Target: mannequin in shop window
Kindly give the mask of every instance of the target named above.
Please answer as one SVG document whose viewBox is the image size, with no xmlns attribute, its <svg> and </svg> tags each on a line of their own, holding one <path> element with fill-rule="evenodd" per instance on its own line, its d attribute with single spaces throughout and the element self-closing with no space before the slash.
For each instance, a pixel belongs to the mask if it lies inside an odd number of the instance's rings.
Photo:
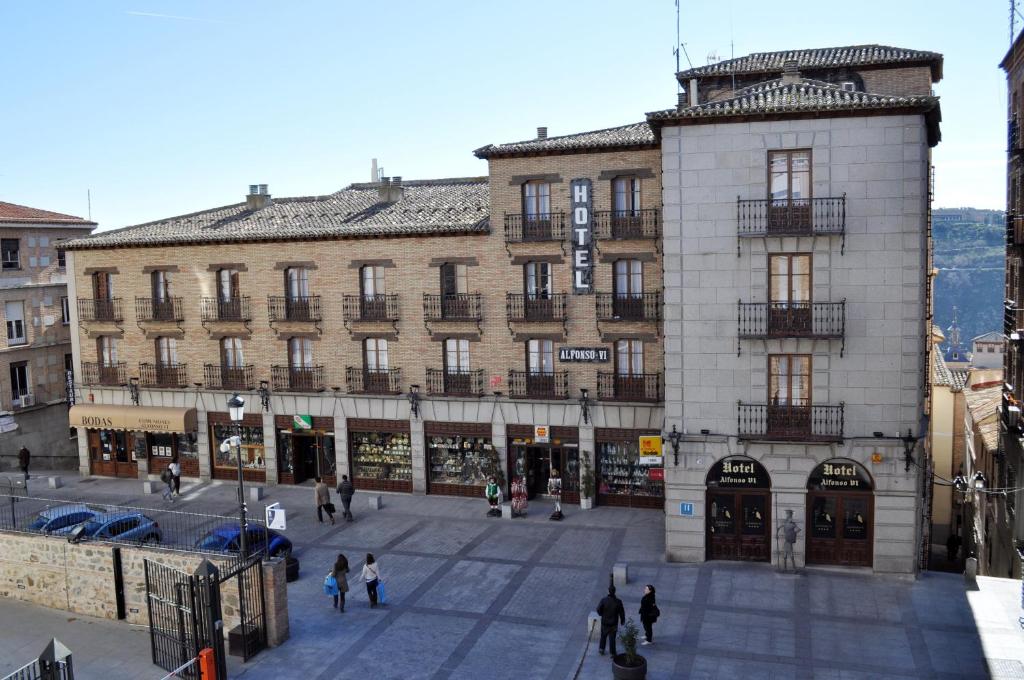
<svg viewBox="0 0 1024 680">
<path fill-rule="evenodd" d="M 490 508 L 488 512 L 489 517 L 501 517 L 500 503 L 501 491 L 496 479 L 492 476 L 485 487 L 485 494 Z"/>
<path fill-rule="evenodd" d="M 555 509 L 549 519 L 559 521 L 563 519 L 561 504 L 562 482 L 557 469 L 552 469 L 548 482 L 548 494 L 554 497 L 555 501 Z"/>
<path fill-rule="evenodd" d="M 528 492 L 526 483 L 523 477 L 517 476 L 512 479 L 511 491 L 512 499 L 512 518 L 525 517 L 528 503 Z"/>
</svg>

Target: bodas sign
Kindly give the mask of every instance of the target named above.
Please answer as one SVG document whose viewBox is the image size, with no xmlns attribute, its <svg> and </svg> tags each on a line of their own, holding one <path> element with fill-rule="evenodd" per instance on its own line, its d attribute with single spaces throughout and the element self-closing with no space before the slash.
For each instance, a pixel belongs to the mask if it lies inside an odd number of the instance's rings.
<svg viewBox="0 0 1024 680">
<path fill-rule="evenodd" d="M 592 255 L 593 237 L 591 216 L 592 202 L 590 179 L 575 179 L 570 182 L 571 205 L 573 288 L 574 294 L 589 294 L 593 292 L 593 264 Z"/>
<path fill-rule="evenodd" d="M 82 427 L 98 429 L 112 428 L 114 425 L 113 419 L 109 417 L 99 416 L 92 416 L 84 415 L 80 418 Z"/>
</svg>

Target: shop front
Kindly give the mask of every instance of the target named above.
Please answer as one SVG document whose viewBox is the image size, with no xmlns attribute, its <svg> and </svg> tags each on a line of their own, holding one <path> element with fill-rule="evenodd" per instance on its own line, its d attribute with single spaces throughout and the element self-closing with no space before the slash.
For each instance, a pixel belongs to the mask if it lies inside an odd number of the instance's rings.
<svg viewBox="0 0 1024 680">
<path fill-rule="evenodd" d="M 262 483 L 266 483 L 266 457 L 262 413 L 246 413 L 237 430 L 240 435 L 241 447 L 231 446 L 225 453 L 220 450 L 221 443 L 236 434 L 236 428 L 228 413 L 216 412 L 207 413 L 210 432 L 211 474 L 214 479 L 236 480 L 238 472 L 238 455 L 241 455 L 243 480 Z"/>
<path fill-rule="evenodd" d="M 562 480 L 562 502 L 579 503 L 580 481 L 579 430 L 574 427 L 550 426 L 508 425 L 506 430 L 509 441 L 508 466 L 508 475 L 505 488 L 506 498 L 509 498 L 510 484 L 517 477 L 525 477 L 529 499 L 548 494 L 548 483 L 553 471 L 557 471 Z"/>
<path fill-rule="evenodd" d="M 371 419 L 349 419 L 347 423 L 349 432 L 349 464 L 353 485 L 358 489 L 402 492 L 411 493 L 413 489 L 411 441 L 408 421 Z"/>
<path fill-rule="evenodd" d="M 145 433 L 144 445 L 148 451 L 150 471 L 154 473 L 161 471 L 176 457 L 181 467 L 181 475 L 187 477 L 200 477 L 197 438 L 196 432 L 180 433 Z"/>
<path fill-rule="evenodd" d="M 475 497 L 483 498 L 483 487 L 491 476 L 499 476 L 501 467 L 499 455 L 492 442 L 490 423 L 454 423 L 429 421 L 424 423 L 428 472 L 427 477 L 427 493 L 432 494 Z"/>
<path fill-rule="evenodd" d="M 747 457 L 735 456 L 718 461 L 709 471 L 706 481 L 706 506 L 707 510 L 706 551 L 708 560 L 733 560 L 771 562 L 771 501 L 770 478 L 764 467 L 757 461 Z"/>
<path fill-rule="evenodd" d="M 640 450 L 640 437 L 660 437 L 660 432 L 656 431 L 603 428 L 595 428 L 596 452 L 597 504 L 610 506 L 664 509 L 664 465 L 654 462 L 646 464 Z"/>
<path fill-rule="evenodd" d="M 873 562 L 873 484 L 867 471 L 855 461 L 844 459 L 831 459 L 820 464 L 812 472 L 808 480 L 807 507 L 807 564 L 871 567 Z"/>
<path fill-rule="evenodd" d="M 283 484 L 299 484 L 305 481 L 320 476 L 331 488 L 337 484 L 335 451 L 334 422 L 332 417 L 317 417 L 301 415 L 283 416 L 279 415 L 275 417 L 278 467 L 278 481 Z"/>
<path fill-rule="evenodd" d="M 72 407 L 69 414 L 70 426 L 85 428 L 90 474 L 104 476 L 138 478 L 138 461 L 150 457 L 150 472 L 157 472 L 177 455 L 183 463 L 183 474 L 186 460 L 194 459 L 196 432 L 196 411 L 191 408 L 115 406 L 81 404 Z"/>
</svg>

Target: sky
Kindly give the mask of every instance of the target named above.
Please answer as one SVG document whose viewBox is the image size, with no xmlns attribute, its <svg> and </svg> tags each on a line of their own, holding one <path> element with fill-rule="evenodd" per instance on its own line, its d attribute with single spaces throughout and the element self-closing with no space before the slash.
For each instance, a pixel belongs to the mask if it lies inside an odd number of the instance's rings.
<svg viewBox="0 0 1024 680">
<path fill-rule="evenodd" d="M 83 216 L 90 214 L 105 230 L 239 202 L 250 184 L 266 183 L 274 196 L 317 195 L 370 179 L 370 160 L 377 157 L 384 173 L 409 179 L 485 175 L 488 167 L 471 152 L 484 144 L 534 138 L 536 126 L 547 126 L 551 136 L 630 123 L 675 104 L 675 0 L 515 0 L 456 0 L 351 2 L 347 0 L 0 0 L 0 200 Z M 942 142 L 935 151 L 936 207 L 1005 207 L 1005 77 L 998 64 L 1009 46 L 1008 0 L 788 0 L 784 4 L 753 0 L 681 0 L 682 43 L 694 66 L 751 52 L 875 43 L 942 52 L 945 78 L 934 87 L 942 100 Z"/>
</svg>

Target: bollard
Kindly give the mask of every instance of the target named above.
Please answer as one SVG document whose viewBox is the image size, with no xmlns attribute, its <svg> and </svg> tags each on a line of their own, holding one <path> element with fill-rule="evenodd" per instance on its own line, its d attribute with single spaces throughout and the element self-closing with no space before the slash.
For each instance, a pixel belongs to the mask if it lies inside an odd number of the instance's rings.
<svg viewBox="0 0 1024 680">
<path fill-rule="evenodd" d="M 250 501 L 255 502 L 262 500 L 264 497 L 264 487 L 260 486 L 250 486 L 249 489 L 250 497 Z"/>
<path fill-rule="evenodd" d="M 971 582 L 976 580 L 978 568 L 978 561 L 976 557 L 968 557 L 965 561 L 965 570 L 964 575 L 966 581 Z"/>
<path fill-rule="evenodd" d="M 203 648 L 199 654 L 199 662 L 200 680 L 217 680 L 216 669 L 214 659 L 214 651 L 210 648 Z"/>
<path fill-rule="evenodd" d="M 382 500 L 382 496 L 378 495 L 369 495 L 368 498 L 369 507 L 372 509 L 378 510 L 382 508 L 383 505 Z"/>
<path fill-rule="evenodd" d="M 50 476 L 48 479 L 48 487 L 52 489 L 57 489 L 63 486 L 62 478 L 59 476 Z"/>
<path fill-rule="evenodd" d="M 151 494 L 156 493 L 157 482 L 152 481 L 148 480 L 142 482 L 144 494 Z"/>
<path fill-rule="evenodd" d="M 502 519 L 512 519 L 512 508 L 510 503 L 506 502 L 501 504 L 501 515 Z"/>
<path fill-rule="evenodd" d="M 626 585 L 628 582 L 628 564 L 624 562 L 614 563 L 613 570 L 613 584 L 618 587 Z"/>
</svg>

